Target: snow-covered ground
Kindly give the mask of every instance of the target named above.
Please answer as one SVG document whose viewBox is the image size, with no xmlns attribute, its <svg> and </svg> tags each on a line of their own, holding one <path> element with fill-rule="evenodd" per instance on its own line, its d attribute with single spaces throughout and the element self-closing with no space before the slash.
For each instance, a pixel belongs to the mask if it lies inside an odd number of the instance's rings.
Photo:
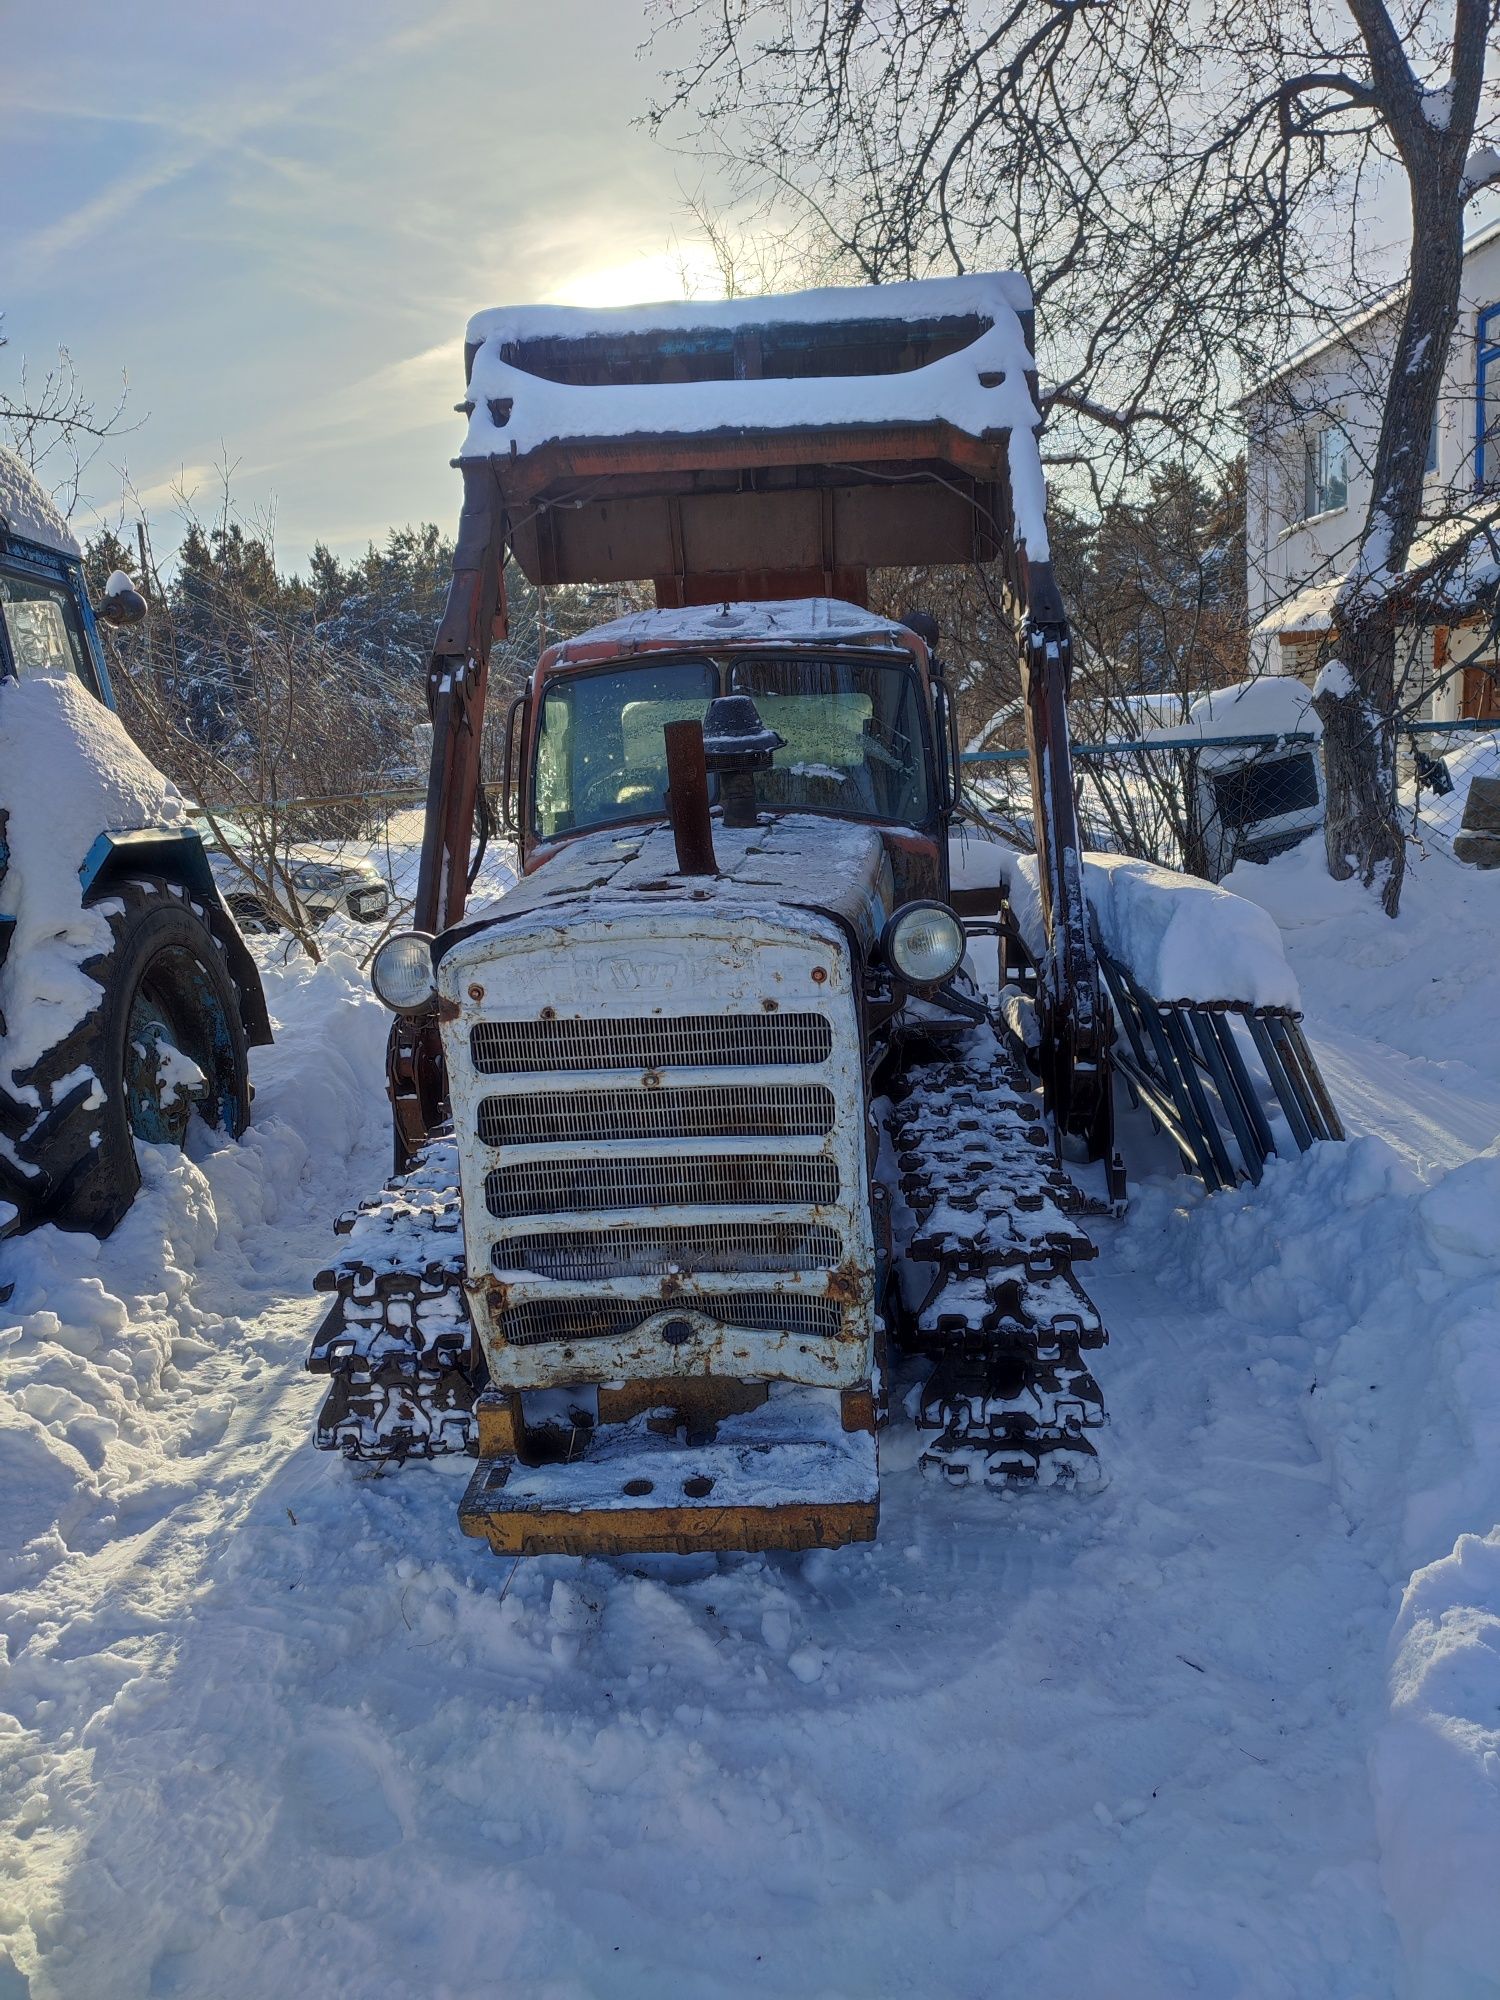
<svg viewBox="0 0 1500 2000">
<path fill-rule="evenodd" d="M 1436 855 L 1416 866 L 1396 926 L 1300 853 L 1233 880 L 1276 916 L 1354 1140 L 1273 1168 L 1262 1187 L 1208 1200 L 1184 1180 L 1143 1183 L 1088 1279 L 1114 1331 L 1100 1368 L 1113 1414 L 1109 1488 L 1089 1502 L 962 1495 L 920 1481 L 908 1432 L 885 1437 L 882 1535 L 876 1546 L 800 1557 L 500 1564 L 455 1528 L 463 1464 L 365 1478 L 307 1446 L 319 1385 L 299 1372 L 331 1213 L 379 1179 L 389 1151 L 380 1073 L 385 1022 L 349 959 L 272 974 L 278 1046 L 258 1053 L 256 1122 L 244 1143 L 149 1157 L 141 1201 L 108 1245 L 46 1231 L 8 1245 L 0 1457 L 8 1679 L 0 1728 L 0 2000 L 474 1999 L 475 1995 L 1078 1996 L 1471 2000 L 1500 1988 L 1500 1158 L 1500 1040 L 1494 1030 L 1500 883 Z"/>
</svg>

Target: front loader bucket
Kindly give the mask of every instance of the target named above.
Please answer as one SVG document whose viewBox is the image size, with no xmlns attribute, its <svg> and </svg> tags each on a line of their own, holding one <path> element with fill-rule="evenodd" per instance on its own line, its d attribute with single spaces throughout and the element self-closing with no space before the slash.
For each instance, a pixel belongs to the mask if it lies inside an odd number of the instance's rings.
<svg viewBox="0 0 1500 2000">
<path fill-rule="evenodd" d="M 1162 1002 L 1144 991 L 1126 968 L 1096 941 L 1095 948 L 1120 1026 L 1115 1060 L 1132 1093 L 1177 1143 L 1185 1165 L 1213 1192 L 1246 1178 L 1259 1183 L 1267 1160 L 1281 1151 L 1271 1114 L 1277 1109 L 1296 1147 L 1305 1151 L 1317 1140 L 1342 1140 L 1343 1128 L 1294 1010 L 1230 1004 L 1207 1006 Z"/>
</svg>

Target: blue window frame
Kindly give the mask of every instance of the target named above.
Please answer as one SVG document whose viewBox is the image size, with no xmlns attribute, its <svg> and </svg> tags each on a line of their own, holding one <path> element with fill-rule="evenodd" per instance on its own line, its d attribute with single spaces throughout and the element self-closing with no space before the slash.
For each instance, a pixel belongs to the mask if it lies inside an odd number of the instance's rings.
<svg viewBox="0 0 1500 2000">
<path fill-rule="evenodd" d="M 1477 344 L 1475 476 L 1477 485 L 1500 483 L 1500 303 L 1483 310 L 1479 315 Z"/>
</svg>

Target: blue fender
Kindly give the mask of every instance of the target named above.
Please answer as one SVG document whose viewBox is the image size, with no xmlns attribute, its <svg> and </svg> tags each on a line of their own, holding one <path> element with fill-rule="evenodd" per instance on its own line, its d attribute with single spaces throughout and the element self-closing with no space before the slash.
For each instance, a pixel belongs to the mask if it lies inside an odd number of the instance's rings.
<svg viewBox="0 0 1500 2000">
<path fill-rule="evenodd" d="M 192 829 L 157 827 L 99 834 L 78 871 L 86 901 L 106 897 L 121 879 L 144 876 L 158 877 L 181 887 L 206 910 L 213 934 L 223 943 L 239 995 L 240 1013 L 250 1045 L 268 1045 L 273 1038 L 258 967 L 224 904 L 199 833 Z"/>
</svg>

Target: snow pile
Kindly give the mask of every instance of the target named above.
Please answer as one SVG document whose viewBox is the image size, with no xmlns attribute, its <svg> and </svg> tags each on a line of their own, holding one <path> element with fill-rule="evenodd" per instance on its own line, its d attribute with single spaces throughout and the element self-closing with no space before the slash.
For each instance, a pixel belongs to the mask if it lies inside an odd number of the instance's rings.
<svg viewBox="0 0 1500 2000">
<path fill-rule="evenodd" d="M 313 969 L 301 955 L 289 966 L 271 960 L 263 969 L 278 1045 L 252 1051 L 257 1093 L 253 1125 L 239 1144 L 195 1122 L 187 1151 L 140 1145 L 142 1189 L 127 1217 L 107 1243 L 47 1226 L 6 1244 L 6 1279 L 15 1289 L 0 1315 L 6 1394 L 0 1401 L 0 1513 L 6 1521 L 0 1589 L 33 1580 L 66 1554 L 81 1534 L 95 1538 L 158 1502 L 171 1459 L 203 1447 L 221 1432 L 233 1409 L 232 1394 L 193 1395 L 194 1372 L 237 1328 L 237 1321 L 205 1297 L 246 1278 L 286 1220 L 301 1209 L 305 1179 L 322 1188 L 372 1132 L 385 1136 L 380 1084 L 387 1016 L 352 959 L 338 956 Z M 304 1291 L 312 1273 L 294 1268 L 288 1284 Z"/>
<path fill-rule="evenodd" d="M 83 962 L 111 945 L 110 928 L 101 910 L 84 908 L 78 871 L 101 831 L 185 824 L 185 810 L 176 789 L 137 749 L 116 717 L 71 676 L 31 675 L 0 681 L 0 802 L 8 813 L 9 864 L 4 877 L 4 909 L 17 920 L 11 947 L 0 973 L 0 1012 L 6 1021 L 4 1087 L 34 1105 L 37 1093 L 13 1081 L 93 1010 L 100 990 L 81 970 Z"/>
<path fill-rule="evenodd" d="M 1387 1701 L 1371 1708 L 1372 1776 L 1383 1885 L 1401 1934 L 1416 1993 L 1432 2000 L 1500 1991 L 1500 1716 L 1500 1200 L 1500 1151 L 1484 1153 L 1424 1190 L 1380 1140 L 1365 1138 L 1270 1166 L 1262 1186 L 1204 1202 L 1161 1184 L 1141 1192 L 1125 1239 L 1128 1255 L 1212 1316 L 1225 1313 L 1264 1329 L 1264 1347 L 1250 1365 L 1267 1401 L 1296 1396 L 1349 1535 L 1399 1598 Z"/>
<path fill-rule="evenodd" d="M 1084 888 L 1106 953 L 1127 968 L 1138 985 L 1156 1000 L 1171 1003 L 1299 1009 L 1301 997 L 1275 922 L 1254 904 L 1228 890 L 1133 857 L 1091 852 L 1083 858 Z M 1028 948 L 1039 958 L 1046 947 L 1036 856 L 1011 854 L 997 843 L 994 850 L 1009 878 L 1011 907 Z"/>
</svg>

